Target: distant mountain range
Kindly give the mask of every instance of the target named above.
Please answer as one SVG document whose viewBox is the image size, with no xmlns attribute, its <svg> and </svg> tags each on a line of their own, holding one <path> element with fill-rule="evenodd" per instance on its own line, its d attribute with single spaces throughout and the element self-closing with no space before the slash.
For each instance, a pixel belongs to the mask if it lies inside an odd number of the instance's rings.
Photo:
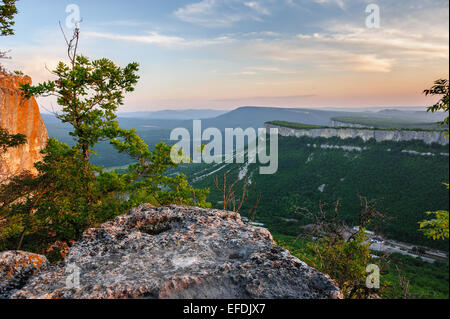
<svg viewBox="0 0 450 319">
<path fill-rule="evenodd" d="M 172 129 L 180 127 L 191 130 L 194 118 L 202 120 L 203 129 L 211 127 L 217 128 L 222 130 L 226 128 L 262 128 L 267 121 L 283 121 L 319 125 L 329 125 L 332 119 L 337 117 L 356 118 L 365 118 L 410 121 L 420 123 L 434 123 L 445 118 L 445 113 L 431 113 L 414 109 L 385 109 L 373 111 L 351 109 L 350 111 L 335 110 L 296 108 L 258 107 L 247 106 L 235 109 L 231 111 L 208 110 L 170 110 L 151 112 L 131 112 L 118 114 L 118 120 L 121 126 L 126 129 L 134 128 L 145 138 L 150 134 L 153 140 L 159 136 L 163 141 L 167 139 Z M 51 137 L 55 137 L 65 142 L 69 142 L 73 139 L 68 135 L 70 125 L 61 123 L 53 114 L 41 114 Z"/>
<path fill-rule="evenodd" d="M 232 128 L 240 127 L 244 129 L 250 127 L 263 127 L 265 122 L 273 120 L 277 120 L 297 122 L 308 124 L 326 125 L 330 122 L 331 118 L 338 116 L 348 116 L 354 113 L 350 112 L 332 111 L 294 108 L 258 107 L 241 107 L 222 115 L 203 121 L 203 125 L 206 127 L 216 127 L 220 129 L 227 128 L 227 127 Z"/>
<path fill-rule="evenodd" d="M 140 112 L 129 112 L 119 113 L 118 116 L 122 118 L 141 118 L 154 119 L 177 120 L 192 120 L 197 119 L 199 120 L 209 118 L 214 118 L 230 111 L 226 111 L 207 109 L 202 110 L 196 109 L 190 109 L 188 110 L 168 110 L 156 111 L 146 112 L 148 111 Z"/>
<path fill-rule="evenodd" d="M 129 122 L 129 119 L 134 119 L 136 124 L 143 122 L 147 125 L 161 126 L 167 128 L 182 124 L 184 121 L 203 120 L 204 124 L 213 127 L 221 128 L 230 127 L 262 127 L 265 122 L 274 120 L 296 122 L 307 124 L 326 125 L 335 117 L 366 117 L 371 118 L 375 117 L 380 118 L 425 122 L 437 122 L 445 117 L 445 113 L 434 113 L 426 112 L 425 107 L 422 112 L 415 108 L 408 109 L 404 108 L 399 109 L 391 108 L 379 109 L 375 110 L 359 109 L 351 109 L 347 110 L 341 109 L 317 109 L 244 106 L 230 111 L 208 109 L 202 110 L 198 109 L 182 110 L 169 110 L 142 112 L 130 112 L 118 113 L 119 121 Z M 53 115 L 45 113 L 41 115 L 46 123 L 60 123 Z"/>
<path fill-rule="evenodd" d="M 274 120 L 295 122 L 307 124 L 322 125 L 326 125 L 330 124 L 331 120 L 336 117 L 358 117 L 379 118 L 408 121 L 420 123 L 433 123 L 441 120 L 445 117 L 445 113 L 431 113 L 424 111 L 392 109 L 385 109 L 376 112 L 352 110 L 346 111 L 334 110 L 295 108 L 257 107 L 252 107 L 241 107 L 213 118 L 205 118 L 202 122 L 203 127 L 215 127 L 220 129 L 240 127 L 244 129 L 250 127 L 263 127 L 265 122 Z M 186 123 L 186 128 L 190 127 L 189 123 Z"/>
</svg>

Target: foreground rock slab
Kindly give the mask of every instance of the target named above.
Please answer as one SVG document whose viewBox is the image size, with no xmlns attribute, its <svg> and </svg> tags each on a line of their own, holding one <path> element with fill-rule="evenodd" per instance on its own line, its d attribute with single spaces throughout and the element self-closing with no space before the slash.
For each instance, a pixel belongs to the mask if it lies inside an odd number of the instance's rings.
<svg viewBox="0 0 450 319">
<path fill-rule="evenodd" d="M 330 279 L 291 255 L 288 251 L 277 246 L 268 230 L 244 224 L 239 215 L 233 212 L 176 206 L 157 208 L 144 205 L 97 228 L 85 231 L 82 239 L 71 248 L 64 262 L 49 268 L 31 279 L 22 289 L 14 293 L 13 298 L 65 298 L 86 299 L 109 298 L 187 298 L 191 299 L 290 298 L 342 298 L 342 294 Z"/>
<path fill-rule="evenodd" d="M 7 299 L 19 289 L 23 287 L 32 276 L 47 268 L 49 264 L 45 256 L 19 251 L 0 252 L 0 299 Z"/>
</svg>

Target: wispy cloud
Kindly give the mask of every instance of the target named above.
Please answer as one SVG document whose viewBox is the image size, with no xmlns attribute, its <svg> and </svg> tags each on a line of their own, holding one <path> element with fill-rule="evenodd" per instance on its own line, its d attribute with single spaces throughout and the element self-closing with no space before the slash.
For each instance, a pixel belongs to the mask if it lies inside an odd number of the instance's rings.
<svg viewBox="0 0 450 319">
<path fill-rule="evenodd" d="M 356 70 L 371 72 L 376 72 L 387 73 L 391 71 L 393 66 L 393 62 L 392 59 L 386 59 L 380 58 L 375 55 L 364 55 L 355 57 L 356 66 L 355 67 Z"/>
<path fill-rule="evenodd" d="M 190 23 L 197 24 L 209 27 L 228 26 L 232 25 L 235 22 L 241 20 L 237 14 L 218 15 L 217 10 L 218 2 L 215 0 L 204 0 L 196 3 L 190 4 L 175 11 L 175 16 L 184 21 Z"/>
<path fill-rule="evenodd" d="M 448 33 L 445 26 L 428 28 L 422 26 L 408 29 L 397 27 L 394 23 L 390 23 L 391 27 L 386 27 L 374 30 L 354 25 L 334 23 L 324 27 L 322 31 L 309 34 L 300 33 L 293 37 L 289 38 L 260 39 L 247 42 L 244 50 L 248 55 L 262 57 L 272 60 L 288 63 L 299 63 L 310 68 L 324 69 L 334 72 L 338 71 L 375 72 L 384 73 L 391 72 L 396 65 L 403 66 L 424 64 L 428 61 L 433 62 L 441 60 L 443 64 L 449 57 Z"/>
<path fill-rule="evenodd" d="M 448 0 L 410 0 L 406 1 L 376 0 L 381 9 L 381 29 L 367 29 L 364 22 L 366 15 L 365 6 L 374 1 L 366 0 L 196 0 L 162 1 L 138 1 L 132 6 L 113 0 L 107 11 L 96 1 L 83 1 L 82 11 L 88 13 L 82 27 L 80 52 L 91 57 L 107 56 L 120 64 L 134 59 L 141 64 L 141 80 L 134 94 L 128 97 L 127 104 L 145 107 L 151 102 L 156 105 L 179 106 L 272 105 L 285 106 L 394 104 L 417 105 L 425 101 L 420 92 L 437 78 L 448 76 L 449 51 Z M 10 70 L 19 69 L 30 74 L 35 82 L 46 80 L 52 75 L 45 68 L 53 69 L 57 61 L 66 59 L 65 43 L 56 25 L 63 12 L 49 0 L 43 1 L 37 7 L 30 1 L 24 1 L 17 20 L 15 36 L 2 39 L 1 46 L 12 49 L 13 60 L 2 61 Z M 45 19 L 33 19 L 33 16 L 45 16 Z"/>
<path fill-rule="evenodd" d="M 233 98 L 219 99 L 213 100 L 210 102 L 229 105 L 238 105 L 269 106 L 292 106 L 297 103 L 301 103 L 309 100 L 317 96 L 313 94 L 306 94 L 304 95 L 280 96 L 260 96 L 240 98 Z"/>
<path fill-rule="evenodd" d="M 324 4 L 333 4 L 338 6 L 342 9 L 346 8 L 345 7 L 345 3 L 344 0 L 313 0 L 317 3 Z"/>
<path fill-rule="evenodd" d="M 183 21 L 207 27 L 230 27 L 239 21 L 250 20 L 261 21 L 261 17 L 271 14 L 270 13 L 269 9 L 262 4 L 263 1 L 250 1 L 228 0 L 204 0 L 187 5 L 176 10 L 174 14 L 176 17 Z"/>
<path fill-rule="evenodd" d="M 324 6 L 337 6 L 342 9 L 344 10 L 346 6 L 345 1 L 346 0 L 312 0 L 314 1 L 308 0 L 285 0 L 285 2 L 288 6 L 295 7 L 300 7 L 304 8 L 306 2 L 311 2 Z M 351 1 L 355 1 L 357 0 L 353 0 Z"/>
<path fill-rule="evenodd" d="M 258 73 L 254 71 L 241 71 L 239 72 L 235 72 L 231 74 L 233 75 L 244 76 L 248 76 L 257 75 Z"/>
<path fill-rule="evenodd" d="M 186 42 L 183 38 L 174 36 L 168 36 L 162 35 L 157 32 L 151 31 L 144 35 L 133 35 L 127 34 L 129 35 L 111 33 L 101 32 L 86 32 L 83 34 L 87 37 L 100 38 L 111 40 L 116 40 L 123 41 L 134 42 L 159 45 L 166 46 L 180 45 Z"/>
<path fill-rule="evenodd" d="M 149 22 L 147 21 L 135 20 L 114 20 L 110 21 L 100 22 L 98 24 L 99 26 L 103 26 L 110 27 L 108 26 L 121 27 L 137 27 L 148 26 L 149 24 Z"/>
<path fill-rule="evenodd" d="M 248 55 L 256 55 L 263 56 L 267 59 L 288 65 L 292 64 L 296 64 L 298 68 L 308 72 L 314 71 L 331 72 L 374 72 L 383 73 L 390 72 L 395 64 L 395 59 L 385 58 L 377 54 L 359 53 L 350 51 L 343 48 L 335 48 L 324 46 L 308 47 L 304 47 L 293 40 L 288 41 L 278 41 L 271 43 L 259 43 L 247 46 Z M 295 74 L 295 71 L 286 71 L 281 69 L 273 71 L 282 74 Z"/>
<path fill-rule="evenodd" d="M 393 28 L 383 28 L 376 30 L 369 30 L 365 28 L 348 25 L 337 25 L 332 27 L 327 31 L 310 35 L 299 34 L 297 37 L 303 40 L 310 40 L 317 43 L 326 43 L 333 44 L 338 47 L 347 45 L 357 49 L 365 48 L 369 52 L 369 50 L 380 50 L 401 51 L 408 54 L 416 54 L 422 57 L 429 58 L 447 58 L 449 49 L 448 42 L 448 35 L 445 39 L 445 33 L 438 33 L 443 36 L 439 38 L 429 37 L 423 34 L 413 32 L 413 30 L 401 30 Z"/>
<path fill-rule="evenodd" d="M 214 38 L 202 39 L 186 39 L 182 37 L 164 35 L 154 31 L 150 31 L 145 34 L 135 35 L 137 34 L 124 34 L 101 32 L 85 32 L 84 34 L 86 37 L 106 39 L 111 40 L 122 41 L 147 44 L 177 49 L 186 48 L 196 48 L 218 44 L 222 44 L 229 43 L 233 41 L 231 38 L 224 36 Z"/>
<path fill-rule="evenodd" d="M 282 74 L 287 75 L 292 74 L 296 74 L 297 72 L 290 70 L 282 69 L 278 67 L 266 66 L 255 66 L 251 67 L 247 67 L 247 69 L 252 70 L 253 70 L 256 72 L 263 73 Z"/>
<path fill-rule="evenodd" d="M 259 2 L 253 1 L 249 2 L 244 2 L 244 5 L 252 9 L 260 14 L 265 15 L 269 15 L 270 13 L 268 9 L 262 6 Z"/>
</svg>

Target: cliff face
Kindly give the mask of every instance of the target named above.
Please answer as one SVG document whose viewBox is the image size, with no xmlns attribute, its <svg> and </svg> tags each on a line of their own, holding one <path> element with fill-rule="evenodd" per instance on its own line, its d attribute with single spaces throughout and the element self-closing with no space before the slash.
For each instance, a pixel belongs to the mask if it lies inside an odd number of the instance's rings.
<svg viewBox="0 0 450 319">
<path fill-rule="evenodd" d="M 349 123 L 347 123 L 336 121 L 335 122 L 334 120 L 330 122 L 330 126 L 333 127 L 340 127 L 363 128 L 375 128 L 370 126 L 365 125 Z"/>
<path fill-rule="evenodd" d="M 34 163 L 42 159 L 40 152 L 45 146 L 48 138 L 48 134 L 40 113 L 38 106 L 34 98 L 27 100 L 24 99 L 20 89 L 20 84 L 31 84 L 31 78 L 27 76 L 23 77 L 19 76 L 11 76 L 0 72 L 0 127 L 6 129 L 11 134 L 22 134 L 26 136 L 27 140 L 26 144 L 17 148 L 12 148 L 4 154 L 0 155 L 0 179 L 10 176 L 18 174 L 24 171 L 29 171 L 36 174 Z"/>
<path fill-rule="evenodd" d="M 341 299 L 342 294 L 333 281 L 327 276 L 310 267 L 276 244 L 268 230 L 244 224 L 239 214 L 233 212 L 176 206 L 155 208 L 148 205 L 143 205 L 107 223 L 86 231 L 81 240 L 71 247 L 65 261 L 44 269 L 38 274 L 33 276 L 20 286 L 9 284 L 4 286 L 12 288 L 0 291 L 0 298 L 36 299 L 120 299 L 124 298 L 175 299 L 261 299 L 284 298 L 307 299 Z M 10 258 L 6 265 L 15 265 L 14 260 Z"/>
<path fill-rule="evenodd" d="M 278 128 L 280 136 L 292 136 L 299 137 L 306 136 L 314 138 L 319 137 L 329 138 L 334 137 L 338 137 L 342 139 L 361 137 L 365 142 L 371 139 L 375 139 L 377 142 L 388 141 L 402 141 L 421 140 L 427 144 L 437 143 L 443 145 L 448 145 L 449 141 L 445 136 L 445 133 L 440 131 L 422 131 L 390 130 L 361 129 L 355 128 L 356 129 L 346 128 L 330 128 L 308 129 L 295 129 L 267 124 L 266 123 L 265 128 Z"/>
</svg>

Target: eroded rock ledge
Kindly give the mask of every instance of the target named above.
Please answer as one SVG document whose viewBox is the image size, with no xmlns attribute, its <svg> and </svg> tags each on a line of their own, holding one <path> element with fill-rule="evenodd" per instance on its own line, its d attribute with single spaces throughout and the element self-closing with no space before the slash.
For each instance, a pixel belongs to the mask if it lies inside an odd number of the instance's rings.
<svg viewBox="0 0 450 319">
<path fill-rule="evenodd" d="M 97 228 L 85 231 L 82 239 L 71 248 L 64 262 L 44 270 L 29 280 L 27 284 L 13 294 L 11 298 L 80 298 L 84 299 L 109 298 L 191 298 L 198 299 L 253 298 L 342 298 L 342 294 L 330 279 L 291 255 L 288 251 L 277 246 L 268 230 L 244 224 L 239 215 L 232 212 L 175 206 L 156 208 L 144 205 Z M 79 267 L 79 286 L 72 289 L 74 270 Z"/>
<path fill-rule="evenodd" d="M 321 137 L 326 138 L 337 137 L 341 139 L 355 138 L 360 137 L 365 142 L 373 139 L 378 142 L 389 141 L 395 141 L 393 142 L 420 140 L 427 144 L 433 144 L 448 145 L 449 141 L 445 136 L 446 131 L 425 131 L 397 130 L 361 128 L 345 128 L 339 127 L 331 128 L 305 129 L 297 129 L 269 124 L 264 124 L 266 129 L 277 128 L 281 136 L 303 137 L 304 136 L 315 138 Z"/>
</svg>

